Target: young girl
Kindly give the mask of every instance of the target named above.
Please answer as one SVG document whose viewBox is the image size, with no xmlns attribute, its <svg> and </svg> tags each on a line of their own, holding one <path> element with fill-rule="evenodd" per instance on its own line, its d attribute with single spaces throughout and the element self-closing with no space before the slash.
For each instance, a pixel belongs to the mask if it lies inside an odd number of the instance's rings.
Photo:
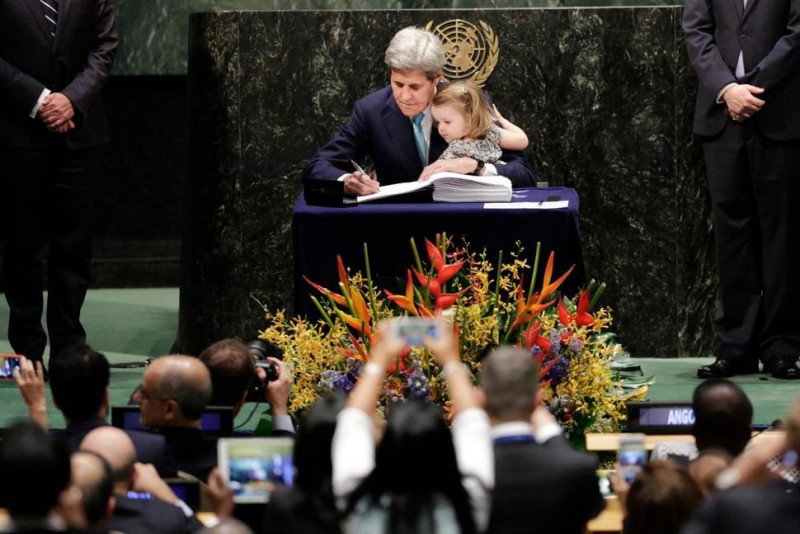
<svg viewBox="0 0 800 534">
<path fill-rule="evenodd" d="M 432 114 L 440 135 L 450 146 L 441 154 L 441 159 L 451 159 L 461 157 L 469 157 L 483 162 L 492 163 L 500 159 L 502 154 L 502 149 L 515 150 L 522 150 L 528 146 L 528 139 L 524 131 L 501 116 L 496 107 L 490 106 L 482 91 L 474 82 L 467 80 L 448 84 L 435 95 L 432 101 Z"/>
</svg>

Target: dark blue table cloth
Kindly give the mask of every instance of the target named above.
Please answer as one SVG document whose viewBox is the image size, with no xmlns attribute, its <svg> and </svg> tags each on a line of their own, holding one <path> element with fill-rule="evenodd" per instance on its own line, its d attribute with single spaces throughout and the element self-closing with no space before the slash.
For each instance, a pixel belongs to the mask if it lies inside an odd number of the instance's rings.
<svg viewBox="0 0 800 534">
<path fill-rule="evenodd" d="M 574 264 L 575 268 L 561 290 L 570 297 L 585 284 L 585 274 L 579 236 L 579 196 L 573 188 L 530 188 L 513 190 L 512 203 L 539 202 L 555 196 L 570 202 L 568 208 L 550 209 L 485 209 L 483 203 L 427 203 L 365 204 L 352 207 L 324 207 L 307 205 L 302 193 L 296 204 L 293 215 L 294 264 L 295 270 L 295 312 L 317 318 L 317 313 L 308 295 L 319 294 L 303 280 L 303 276 L 330 289 L 338 291 L 337 253 L 351 270 L 365 272 L 363 244 L 367 242 L 373 279 L 379 288 L 402 293 L 405 286 L 406 269 L 415 264 L 409 238 L 414 237 L 422 259 L 427 260 L 424 243 L 425 237 L 433 241 L 437 233 L 446 233 L 454 238 L 454 245 L 461 246 L 465 238 L 472 253 L 487 249 L 489 259 L 497 268 L 498 251 L 503 250 L 505 263 L 520 242 L 524 248 L 523 255 L 532 267 L 537 241 L 542 243 L 539 278 L 550 251 L 555 251 L 555 276 L 559 275 Z"/>
</svg>

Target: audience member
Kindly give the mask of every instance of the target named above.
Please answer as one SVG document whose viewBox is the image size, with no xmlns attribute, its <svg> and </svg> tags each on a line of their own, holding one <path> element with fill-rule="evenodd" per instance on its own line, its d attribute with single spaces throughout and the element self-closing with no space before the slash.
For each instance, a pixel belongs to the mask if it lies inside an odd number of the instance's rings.
<svg viewBox="0 0 800 534">
<path fill-rule="evenodd" d="M 278 372 L 277 380 L 267 380 L 267 373 L 262 367 L 256 367 L 254 357 L 248 346 L 236 339 L 227 338 L 216 342 L 204 349 L 198 357 L 207 367 L 210 373 L 212 385 L 212 397 L 209 404 L 213 406 L 231 406 L 235 416 L 240 412 L 254 383 L 260 384 L 265 399 L 271 408 L 272 420 L 272 435 L 294 436 L 294 427 L 288 412 L 288 400 L 291 383 L 291 376 L 284 362 L 277 358 L 267 356 L 266 361 L 272 363 Z"/>
<path fill-rule="evenodd" d="M 733 460 L 733 457 L 725 451 L 711 448 L 703 451 L 693 460 L 688 464 L 688 471 L 690 475 L 700 486 L 705 498 L 716 490 L 716 481 L 720 474 L 728 468 Z"/>
<path fill-rule="evenodd" d="M 106 460 L 112 471 L 115 502 L 112 516 L 108 524 L 111 529 L 129 534 L 148 534 L 152 532 L 181 534 L 200 530 L 204 527 L 196 518 L 191 510 L 176 496 L 165 482 L 160 478 L 152 465 L 137 463 L 135 450 L 131 441 L 125 432 L 114 427 L 107 426 L 93 430 L 84 439 L 81 445 L 82 450 L 94 452 Z"/>
<path fill-rule="evenodd" d="M 536 364 L 529 351 L 510 347 L 494 349 L 482 364 L 481 387 L 485 395 L 485 408 L 491 422 L 494 441 L 495 482 L 489 532 L 506 533 L 583 533 L 589 520 L 598 515 L 605 505 L 596 473 L 598 462 L 594 456 L 574 450 L 563 438 L 560 427 L 542 402 L 542 392 L 538 388 L 538 372 Z M 553 513 L 567 508 L 569 513 Z"/>
<path fill-rule="evenodd" d="M 339 516 L 336 509 L 332 487 L 331 445 L 339 412 L 344 408 L 345 398 L 342 394 L 329 394 L 321 399 L 309 409 L 302 420 L 295 443 L 293 456 L 296 472 L 292 487 L 278 486 L 271 496 L 264 531 L 277 534 L 290 534 L 296 532 L 302 532 L 308 534 L 335 534 L 339 532 Z"/>
<path fill-rule="evenodd" d="M 769 464 L 777 454 L 781 456 L 788 451 L 800 451 L 800 399 L 792 406 L 786 422 L 786 440 L 764 440 L 748 449 L 733 461 L 732 466 L 717 478 L 717 486 L 728 491 L 720 491 L 711 496 L 683 530 L 684 534 L 724 533 L 729 534 L 753 534 L 767 532 L 771 534 L 796 533 L 800 524 L 800 494 L 795 485 L 782 478 L 777 478 Z M 791 466 L 796 469 L 797 457 L 795 453 Z"/>
<path fill-rule="evenodd" d="M 72 347 L 50 362 L 50 387 L 54 405 L 61 411 L 67 424 L 66 429 L 53 432 L 57 439 L 62 441 L 70 452 L 75 452 L 86 435 L 96 428 L 108 425 L 110 367 L 104 355 L 91 349 L 88 345 Z M 48 424 L 46 403 L 42 374 L 34 372 L 33 362 L 22 359 L 19 372 L 14 374 L 31 418 L 47 428 Z M 138 461 L 155 465 L 163 476 L 173 476 L 176 468 L 165 459 L 166 445 L 164 437 L 144 432 L 128 431 L 135 446 Z"/>
<path fill-rule="evenodd" d="M 644 465 L 642 470 L 628 487 L 621 475 L 617 472 L 612 480 L 625 514 L 623 521 L 623 534 L 677 534 L 688 519 L 701 503 L 703 499 L 703 493 L 699 485 L 689 474 L 685 468 L 670 460 L 654 460 Z"/>
<path fill-rule="evenodd" d="M 217 463 L 217 438 L 201 431 L 201 417 L 212 395 L 211 377 L 208 370 L 202 362 L 193 356 L 170 355 L 157 358 L 146 368 L 141 386 L 135 395 L 141 406 L 141 422 L 166 437 L 168 458 L 173 461 L 178 470 L 192 475 L 201 481 L 207 480 L 210 471 Z"/>
<path fill-rule="evenodd" d="M 442 79 L 442 71 L 445 61 L 445 51 L 441 41 L 432 32 L 412 27 L 398 31 L 392 39 L 385 53 L 385 62 L 389 72 L 390 85 L 372 93 L 356 102 L 350 118 L 326 145 L 319 149 L 303 171 L 302 180 L 322 179 L 343 181 L 345 192 L 350 195 L 362 195 L 376 192 L 379 185 L 417 181 L 425 169 L 427 173 L 447 171 L 465 174 L 502 175 L 510 179 L 514 187 L 529 187 L 535 185 L 533 175 L 521 152 L 503 151 L 502 161 L 494 164 L 470 157 L 439 159 L 447 144 L 433 125 L 430 104 Z M 361 160 L 369 156 L 374 166 L 374 176 L 368 176 L 354 169 L 352 162 Z"/>
<path fill-rule="evenodd" d="M 277 485 L 271 493 L 264 524 L 258 529 L 273 534 L 301 532 L 307 534 L 335 534 L 340 532 L 340 517 L 336 507 L 332 489 L 331 445 L 338 415 L 344 406 L 346 397 L 338 392 L 325 395 L 307 411 L 302 420 L 294 446 L 293 461 L 296 471 L 292 486 Z M 214 510 L 220 519 L 226 519 L 241 510 L 234 505 L 232 493 L 221 476 L 217 468 L 210 473 L 208 487 Z M 259 514 L 248 513 L 246 519 L 250 520 Z"/>
<path fill-rule="evenodd" d="M 695 421 L 692 427 L 692 434 L 695 439 L 695 443 L 683 442 L 665 442 L 657 444 L 651 455 L 651 459 L 663 459 L 668 458 L 684 465 L 698 456 L 698 453 L 708 449 L 717 449 L 725 452 L 734 457 L 742 452 L 750 439 L 752 432 L 753 407 L 746 394 L 737 384 L 725 379 L 712 379 L 703 382 L 695 388 L 692 400 Z"/>
<path fill-rule="evenodd" d="M 337 421 L 332 448 L 334 494 L 348 513 L 346 532 L 472 532 L 485 529 L 488 517 L 488 490 L 492 487 L 491 450 L 488 418 L 480 408 L 466 368 L 461 363 L 451 324 L 440 322 L 440 339 L 425 338 L 425 342 L 443 371 L 448 388 L 454 416 L 452 435 L 438 407 L 421 401 L 407 401 L 391 408 L 383 437 L 376 448 L 373 418 L 388 364 L 397 360 L 406 344 L 383 323 L 370 351 L 370 358 Z"/>
<path fill-rule="evenodd" d="M 95 531 L 108 531 L 107 523 L 112 516 L 115 504 L 113 493 L 113 474 L 107 461 L 99 454 L 89 451 L 77 451 L 71 455 L 71 475 L 70 486 L 66 492 L 75 493 L 75 497 L 61 498 L 60 512 L 68 524 L 75 528 L 90 528 Z"/>
<path fill-rule="evenodd" d="M 12 426 L 5 434 L 0 442 L 0 508 L 7 508 L 10 518 L 5 530 L 9 532 L 36 531 L 43 532 L 65 530 L 67 526 L 62 517 L 56 513 L 62 493 L 70 484 L 70 460 L 67 450 L 40 426 L 32 421 L 22 421 Z"/>
</svg>

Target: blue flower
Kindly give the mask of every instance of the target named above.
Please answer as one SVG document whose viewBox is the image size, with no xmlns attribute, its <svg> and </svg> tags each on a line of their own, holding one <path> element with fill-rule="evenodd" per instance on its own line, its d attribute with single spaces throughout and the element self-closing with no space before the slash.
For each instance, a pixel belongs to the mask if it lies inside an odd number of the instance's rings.
<svg viewBox="0 0 800 534">
<path fill-rule="evenodd" d="M 332 391 L 340 391 L 348 393 L 354 388 L 354 381 L 346 374 L 333 370 L 323 371 L 317 386 L 323 391 L 327 392 Z"/>
</svg>

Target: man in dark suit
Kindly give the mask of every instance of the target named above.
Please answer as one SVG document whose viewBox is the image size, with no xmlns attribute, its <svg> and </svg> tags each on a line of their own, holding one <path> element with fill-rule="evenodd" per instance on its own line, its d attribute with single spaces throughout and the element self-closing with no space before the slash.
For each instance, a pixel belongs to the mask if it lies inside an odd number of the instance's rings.
<svg viewBox="0 0 800 534">
<path fill-rule="evenodd" d="M 40 260 L 48 249 L 48 298 L 47 325 L 50 338 L 50 355 L 56 355 L 70 345 L 85 342 L 85 332 L 80 321 L 80 312 L 88 285 L 91 248 L 90 215 L 92 175 L 96 168 L 99 148 L 108 141 L 108 126 L 100 93 L 109 75 L 117 40 L 114 28 L 115 12 L 112 0 L 4 0 L 0 5 L 0 161 L 2 165 L 0 192 L 3 199 L 3 281 L 10 312 L 8 336 L 14 350 L 37 362 L 42 360 L 47 338 L 41 324 L 43 302 Z"/>
<path fill-rule="evenodd" d="M 795 278 L 800 269 L 800 249 L 795 241 L 800 233 L 800 212 L 795 204 L 800 200 L 800 0 L 686 0 L 683 23 L 689 58 L 700 81 L 693 128 L 703 145 L 712 205 L 720 286 L 720 298 L 716 322 L 721 344 L 716 362 L 698 369 L 699 378 L 716 378 L 758 371 L 758 358 L 775 378 L 800 379 L 796 362 L 800 349 L 800 287 Z"/>
<path fill-rule="evenodd" d="M 385 54 L 385 60 L 390 76 L 390 86 L 372 93 L 356 102 L 350 118 L 329 143 L 319 150 L 303 171 L 303 180 L 316 179 L 343 180 L 346 194 L 361 195 L 377 192 L 379 184 L 387 185 L 403 182 L 417 181 L 423 173 L 449 171 L 464 174 L 499 175 L 508 177 L 514 187 L 535 187 L 534 176 L 520 152 L 504 151 L 502 159 L 496 165 L 465 157 L 438 161 L 447 144 L 433 126 L 430 104 L 442 79 L 445 53 L 441 42 L 433 33 L 409 26 L 394 36 Z M 351 161 L 359 161 L 368 156 L 372 160 L 376 176 L 368 176 L 354 169 Z"/>
<path fill-rule="evenodd" d="M 272 418 L 272 436 L 294 437 L 295 429 L 288 411 L 289 394 L 291 383 L 291 376 L 287 367 L 281 359 L 267 355 L 267 345 L 260 341 L 255 341 L 248 346 L 237 339 L 227 338 L 216 342 L 205 348 L 197 358 L 208 367 L 212 384 L 212 396 L 209 404 L 215 406 L 232 407 L 234 418 L 240 412 L 246 402 L 266 400 L 269 405 Z M 256 359 L 251 350 L 257 350 L 260 354 L 259 363 L 271 363 L 276 374 L 269 379 L 263 365 L 256 366 Z M 255 384 L 258 388 L 252 389 Z"/>
<path fill-rule="evenodd" d="M 54 404 L 62 413 L 67 424 L 66 429 L 53 431 L 55 438 L 62 442 L 70 453 L 77 451 L 83 438 L 94 429 L 108 425 L 110 367 L 104 355 L 93 350 L 87 345 L 70 347 L 51 363 L 51 391 Z M 34 363 L 26 359 L 21 362 L 20 371 L 15 377 L 32 419 L 47 427 L 48 423 L 43 376 L 34 372 Z M 138 462 L 154 464 L 162 476 L 176 476 L 175 464 L 167 460 L 166 441 L 163 436 L 137 431 L 127 431 L 135 446 Z"/>
<path fill-rule="evenodd" d="M 114 481 L 115 506 L 108 526 L 111 530 L 133 534 L 139 533 L 148 534 L 152 532 L 182 534 L 202 530 L 203 526 L 189 507 L 180 500 L 166 483 L 158 475 L 152 466 L 136 462 L 136 454 L 132 442 L 122 430 L 109 426 L 94 430 L 86 436 L 81 444 L 81 450 L 90 451 L 99 455 L 110 465 Z"/>
<path fill-rule="evenodd" d="M 174 461 L 178 470 L 192 475 L 201 481 L 206 481 L 210 470 L 217 465 L 217 438 L 201 430 L 201 417 L 212 395 L 212 388 L 210 374 L 207 368 L 198 358 L 181 355 L 167 355 L 155 359 L 146 369 L 141 386 L 134 394 L 134 400 L 141 405 L 141 422 L 165 437 L 167 445 L 167 458 Z"/>
<path fill-rule="evenodd" d="M 485 397 L 485 408 L 493 426 L 495 469 L 491 514 L 488 532 L 508 534 L 518 533 L 581 534 L 586 531 L 587 522 L 599 514 L 605 506 L 596 472 L 598 464 L 596 457 L 574 450 L 563 437 L 560 426 L 542 403 L 542 392 L 537 388 L 538 372 L 536 364 L 529 352 L 518 348 L 504 347 L 493 351 L 483 364 L 480 381 Z"/>
<path fill-rule="evenodd" d="M 68 452 L 37 424 L 31 421 L 23 421 L 16 424 L 5 433 L 0 445 L 0 508 L 5 508 L 10 516 L 9 524 L 4 526 L 5 532 L 43 532 L 63 530 L 63 526 L 53 514 L 58 506 L 61 494 L 70 484 L 70 460 Z"/>
</svg>

